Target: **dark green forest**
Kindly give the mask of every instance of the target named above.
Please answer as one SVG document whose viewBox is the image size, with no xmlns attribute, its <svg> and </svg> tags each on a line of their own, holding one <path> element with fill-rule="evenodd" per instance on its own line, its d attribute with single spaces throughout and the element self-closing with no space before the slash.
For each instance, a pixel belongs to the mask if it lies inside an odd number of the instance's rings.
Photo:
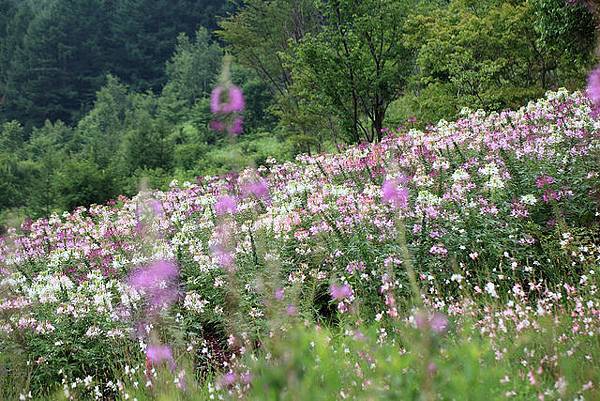
<svg viewBox="0 0 600 401">
<path fill-rule="evenodd" d="M 270 157 L 283 161 L 303 152 L 335 151 L 340 145 L 381 140 L 387 129 L 405 125 L 422 127 L 442 119 L 455 119 L 463 108 L 495 110 L 518 107 L 560 86 L 573 90 L 584 88 L 586 74 L 595 62 L 595 29 L 598 22 L 593 3 L 552 0 L 217 0 L 0 0 L 0 222 L 26 216 L 37 217 L 134 194 L 144 178 L 151 187 L 163 188 L 173 179 L 183 181 L 263 163 Z M 231 56 L 231 81 L 242 89 L 246 100 L 243 132 L 236 140 L 210 129 L 210 93 L 219 80 L 225 56 Z"/>
</svg>

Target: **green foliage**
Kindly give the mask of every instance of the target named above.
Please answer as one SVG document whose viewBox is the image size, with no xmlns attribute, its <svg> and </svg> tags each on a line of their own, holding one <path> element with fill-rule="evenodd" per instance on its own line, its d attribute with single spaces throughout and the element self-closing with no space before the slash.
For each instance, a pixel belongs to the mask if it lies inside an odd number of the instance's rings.
<svg viewBox="0 0 600 401">
<path fill-rule="evenodd" d="M 193 105 L 195 101 L 210 94 L 219 73 L 223 54 L 221 49 L 216 43 L 212 43 L 208 31 L 204 28 L 200 28 L 196 33 L 193 43 L 186 34 L 180 34 L 175 52 L 167 64 L 166 70 L 168 81 L 164 88 L 163 92 L 172 93 L 176 99 L 184 101 L 187 106 Z"/>
<path fill-rule="evenodd" d="M 427 122 L 455 118 L 462 107 L 498 110 L 514 107 L 541 96 L 547 90 L 561 86 L 576 87 L 582 84 L 589 61 L 591 36 L 587 35 L 583 48 L 566 31 L 593 33 L 593 26 L 590 15 L 583 17 L 584 12 L 577 6 L 574 11 L 566 5 L 558 7 L 557 2 L 542 0 L 533 2 L 519 1 L 513 2 L 490 0 L 476 3 L 466 0 L 453 0 L 445 7 L 432 7 L 412 16 L 407 23 L 409 34 L 405 37 L 410 46 L 418 52 L 417 61 L 418 71 L 411 79 L 416 97 L 409 95 L 403 103 L 411 105 L 410 113 Z M 557 8 L 570 17 L 560 21 L 561 35 L 552 18 Z M 569 42 L 570 52 L 565 52 L 565 41 Z M 580 15 L 576 25 L 573 21 L 575 15 Z"/>
<path fill-rule="evenodd" d="M 115 188 L 111 181 L 113 179 L 106 170 L 100 170 L 94 162 L 83 159 L 71 159 L 59 167 L 55 173 L 52 184 L 56 193 L 60 195 L 57 206 L 63 210 L 72 210 L 82 205 L 87 205 L 103 203 L 109 199 L 119 194 L 112 192 Z"/>
<path fill-rule="evenodd" d="M 370 142 L 381 139 L 385 113 L 391 101 L 400 95 L 412 69 L 413 55 L 402 42 L 403 24 L 412 2 L 384 1 L 379 0 L 367 1 L 348 0 L 333 2 L 322 2 L 321 9 L 324 19 L 324 25 L 321 32 L 315 35 L 307 35 L 296 48 L 292 59 L 295 92 L 301 96 L 310 96 L 309 101 L 321 100 L 331 106 L 354 143 L 364 139 Z"/>
<path fill-rule="evenodd" d="M 16 119 L 28 127 L 42 125 L 46 119 L 64 121 L 75 124 L 92 104 L 95 93 L 103 85 L 106 74 L 110 72 L 135 89 L 160 91 L 167 80 L 165 64 L 175 50 L 179 33 L 191 35 L 202 25 L 214 30 L 217 16 L 229 9 L 225 0 L 205 0 L 201 1 L 181 0 L 119 0 L 115 1 L 93 0 L 45 0 L 37 2 L 3 0 L 0 4 L 2 15 L 0 23 L 0 120 Z"/>
<path fill-rule="evenodd" d="M 556 54 L 563 54 L 565 58 L 577 63 L 590 61 L 597 34 L 594 24 L 594 18 L 586 1 L 538 0 L 532 0 L 532 7 L 535 14 L 534 26 L 538 35 L 538 42 L 541 47 L 551 51 Z"/>
<path fill-rule="evenodd" d="M 104 8 L 104 2 L 99 0 L 82 0 L 71 2 L 56 0 L 48 0 L 39 3 L 33 10 L 33 17 L 28 23 L 25 34 L 19 39 L 20 43 L 13 53 L 8 66 L 4 65 L 9 75 L 5 84 L 6 93 L 5 98 L 8 118 L 15 118 L 33 125 L 40 125 L 47 119 L 54 120 L 58 119 L 71 122 L 76 121 L 82 107 L 90 104 L 96 91 L 104 79 L 105 71 L 107 67 L 105 54 L 108 47 L 105 41 L 108 20 Z M 27 7 L 27 1 L 20 7 Z"/>
</svg>

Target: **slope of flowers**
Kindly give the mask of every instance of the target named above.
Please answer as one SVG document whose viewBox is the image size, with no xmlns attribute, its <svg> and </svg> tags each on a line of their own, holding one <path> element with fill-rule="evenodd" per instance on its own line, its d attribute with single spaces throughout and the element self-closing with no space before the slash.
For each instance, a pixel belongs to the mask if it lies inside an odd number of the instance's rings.
<svg viewBox="0 0 600 401">
<path fill-rule="evenodd" d="M 127 278 L 138 269 L 163 259 L 175 262 L 179 270 L 176 304 L 171 314 L 171 325 L 183 333 L 180 340 L 198 365 L 221 365 L 232 352 L 223 341 L 231 331 L 231 317 L 247 332 L 259 332 L 269 312 L 267 297 L 281 301 L 290 315 L 298 314 L 331 321 L 352 313 L 375 321 L 398 318 L 400 305 L 410 294 L 408 262 L 402 253 L 406 243 L 425 303 L 456 317 L 471 311 L 480 331 L 491 336 L 514 329 L 518 332 L 531 327 L 531 316 L 551 315 L 559 310 L 573 311 L 573 333 L 589 336 L 599 335 L 600 307 L 595 299 L 600 249 L 598 224 L 600 207 L 600 122 L 591 117 L 589 102 L 580 95 L 560 91 L 518 110 L 495 113 L 471 112 L 455 123 L 442 122 L 424 132 L 413 130 L 392 132 L 379 144 L 355 146 L 335 155 L 299 156 L 295 163 L 274 163 L 222 177 L 206 177 L 195 183 L 174 184 L 169 192 L 144 192 L 132 199 L 121 198 L 109 205 L 94 206 L 24 224 L 0 240 L 0 336 L 6 344 L 16 342 L 34 364 L 31 386 L 40 390 L 48 381 L 73 380 L 74 387 L 92 385 L 81 380 L 88 375 L 103 386 L 115 386 L 104 364 L 117 349 L 143 350 L 153 324 L 142 319 L 144 294 L 128 284 Z M 467 291 L 483 299 L 506 303 L 507 308 L 496 311 L 466 307 L 462 295 Z"/>
</svg>

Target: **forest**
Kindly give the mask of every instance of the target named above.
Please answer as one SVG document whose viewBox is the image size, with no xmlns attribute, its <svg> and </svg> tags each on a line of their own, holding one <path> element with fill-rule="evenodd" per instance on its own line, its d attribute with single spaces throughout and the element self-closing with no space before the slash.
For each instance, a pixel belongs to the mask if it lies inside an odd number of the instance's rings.
<svg viewBox="0 0 600 401">
<path fill-rule="evenodd" d="M 174 178 L 182 182 L 246 166 L 263 164 L 268 157 L 281 161 L 293 159 L 297 154 L 339 150 L 347 145 L 380 141 L 386 129 L 404 125 L 421 129 L 441 119 L 453 120 L 464 108 L 494 110 L 514 108 L 557 88 L 579 89 L 585 85 L 586 75 L 594 60 L 595 28 L 593 14 L 585 2 L 571 4 L 562 0 L 398 1 L 226 0 L 0 0 L 0 224 L 28 216 L 34 218 L 136 194 L 142 179 L 152 187 L 165 189 Z M 242 89 L 246 100 L 243 131 L 235 144 L 210 127 L 210 92 L 220 78 L 225 54 L 231 57 L 231 81 Z"/>
</svg>

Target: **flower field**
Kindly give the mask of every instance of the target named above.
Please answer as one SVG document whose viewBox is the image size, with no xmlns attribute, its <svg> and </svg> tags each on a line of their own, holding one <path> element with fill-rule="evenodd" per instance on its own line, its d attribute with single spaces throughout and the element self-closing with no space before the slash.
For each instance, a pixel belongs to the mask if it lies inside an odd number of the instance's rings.
<svg viewBox="0 0 600 401">
<path fill-rule="evenodd" d="M 0 239 L 0 399 L 145 399 L 352 400 L 445 399 L 600 400 L 600 303 L 598 294 L 600 254 L 600 123 L 584 95 L 559 91 L 517 110 L 489 114 L 465 110 L 462 119 L 419 131 L 405 127 L 389 133 L 381 143 L 347 148 L 342 153 L 298 157 L 294 163 L 269 162 L 264 166 L 220 177 L 199 178 L 195 183 L 174 183 L 168 192 L 143 190 L 138 196 L 25 223 Z"/>
</svg>

